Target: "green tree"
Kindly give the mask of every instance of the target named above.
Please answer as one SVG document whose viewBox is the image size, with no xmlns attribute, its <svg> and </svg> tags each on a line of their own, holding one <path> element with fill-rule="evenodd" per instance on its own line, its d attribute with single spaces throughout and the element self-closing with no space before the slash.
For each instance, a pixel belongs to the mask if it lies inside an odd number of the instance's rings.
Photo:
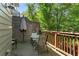
<svg viewBox="0 0 79 59">
<path fill-rule="evenodd" d="M 70 3 L 66 4 L 62 3 L 64 4 L 55 3 L 57 4 L 49 3 L 51 4 L 47 3 L 41 3 L 39 4 L 27 4 L 28 8 L 28 9 L 27 13 L 25 10 L 24 15 L 27 15 L 28 18 L 32 20 L 30 21 L 36 21 L 40 22 L 41 28 L 43 29 L 57 31 L 76 31 L 74 32 L 79 31 L 78 28 L 79 30 L 79 4 L 68 4 Z"/>
</svg>

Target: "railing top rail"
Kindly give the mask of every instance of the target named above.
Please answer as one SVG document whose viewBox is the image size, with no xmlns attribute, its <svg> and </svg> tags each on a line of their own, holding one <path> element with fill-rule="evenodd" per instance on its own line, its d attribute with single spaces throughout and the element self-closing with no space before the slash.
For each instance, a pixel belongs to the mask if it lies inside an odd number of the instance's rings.
<svg viewBox="0 0 79 59">
<path fill-rule="evenodd" d="M 61 32 L 55 31 L 49 31 L 45 30 L 47 31 L 43 31 L 43 33 L 55 34 L 62 36 L 73 37 L 78 37 L 79 39 L 79 33 L 75 32 L 65 32 L 59 31 Z"/>
<path fill-rule="evenodd" d="M 60 36 L 71 37 L 78 37 L 79 39 L 79 35 L 74 35 L 62 34 L 56 34 Z"/>
<path fill-rule="evenodd" d="M 66 34 L 68 34 L 79 35 L 79 32 L 68 32 L 56 31 L 49 31 L 46 30 L 42 32 L 54 33 Z"/>
</svg>

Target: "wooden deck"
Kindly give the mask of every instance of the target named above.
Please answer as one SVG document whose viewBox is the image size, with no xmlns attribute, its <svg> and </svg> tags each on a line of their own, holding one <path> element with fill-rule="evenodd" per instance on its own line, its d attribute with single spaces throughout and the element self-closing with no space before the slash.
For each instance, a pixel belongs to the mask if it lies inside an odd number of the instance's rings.
<svg viewBox="0 0 79 59">
<path fill-rule="evenodd" d="M 17 44 L 17 48 L 12 51 L 12 56 L 37 56 L 38 55 L 37 50 L 36 52 L 32 46 L 29 41 L 26 42 L 21 42 Z"/>
<path fill-rule="evenodd" d="M 49 51 L 46 52 L 43 52 L 41 54 L 38 54 L 38 50 L 35 50 L 31 44 L 30 41 L 27 41 L 27 42 L 22 42 L 22 43 L 19 43 L 17 44 L 17 48 L 13 50 L 11 56 L 58 56 L 55 52 L 52 51 L 52 52 L 48 49 Z M 42 50 L 40 49 L 40 50 Z M 53 53 L 52 52 L 53 52 Z"/>
<path fill-rule="evenodd" d="M 56 32 L 43 32 L 43 33 L 40 37 L 39 43 L 36 45 L 40 46 L 36 49 L 32 47 L 34 46 L 32 46 L 30 40 L 26 40 L 28 41 L 22 43 L 18 43 L 17 47 L 18 48 L 13 51 L 13 55 L 15 55 L 20 56 L 18 55 L 25 56 L 78 56 L 79 54 L 79 47 L 78 42 L 79 44 L 79 38 L 78 34 L 74 33 L 72 36 L 72 33 L 64 33 L 64 34 Z M 76 44 L 73 42 L 77 42 L 77 46 L 75 47 Z M 78 41 L 75 41 L 76 40 Z"/>
</svg>

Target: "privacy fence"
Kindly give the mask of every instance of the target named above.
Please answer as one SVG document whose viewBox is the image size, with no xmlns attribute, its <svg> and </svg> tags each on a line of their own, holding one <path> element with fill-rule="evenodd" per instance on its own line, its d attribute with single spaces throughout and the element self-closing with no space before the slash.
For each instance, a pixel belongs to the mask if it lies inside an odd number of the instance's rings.
<svg viewBox="0 0 79 59">
<path fill-rule="evenodd" d="M 21 31 L 20 32 L 20 28 L 22 17 L 17 16 L 13 16 L 12 19 L 12 24 L 13 30 L 12 31 L 13 35 L 12 33 L 13 39 L 15 39 L 20 42 L 23 40 L 23 36 L 22 38 L 23 35 Z M 30 21 L 29 20 L 26 16 L 25 18 L 27 29 L 24 34 L 25 38 L 24 36 L 26 42 L 29 38 L 30 40 L 30 37 L 34 29 L 37 33 L 38 32 L 40 28 L 40 24 L 38 22 L 34 22 Z"/>
</svg>

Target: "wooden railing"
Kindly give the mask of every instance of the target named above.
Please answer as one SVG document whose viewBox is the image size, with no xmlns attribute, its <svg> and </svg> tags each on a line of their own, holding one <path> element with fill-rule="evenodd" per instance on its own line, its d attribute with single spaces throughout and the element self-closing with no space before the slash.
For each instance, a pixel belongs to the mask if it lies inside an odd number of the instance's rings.
<svg viewBox="0 0 79 59">
<path fill-rule="evenodd" d="M 62 32 L 48 31 L 44 31 L 44 32 L 46 35 L 47 39 L 46 39 L 48 43 L 50 43 L 54 49 L 55 49 L 61 53 L 65 55 L 79 56 L 79 33 L 66 32 Z"/>
</svg>

